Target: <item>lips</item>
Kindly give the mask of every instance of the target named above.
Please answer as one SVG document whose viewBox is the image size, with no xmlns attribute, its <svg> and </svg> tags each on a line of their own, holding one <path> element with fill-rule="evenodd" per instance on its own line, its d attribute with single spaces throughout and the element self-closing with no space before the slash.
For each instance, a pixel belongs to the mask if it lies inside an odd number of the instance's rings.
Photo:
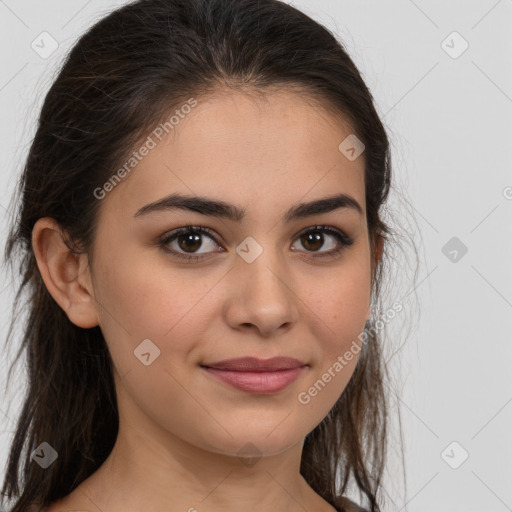
<svg viewBox="0 0 512 512">
<path fill-rule="evenodd" d="M 285 389 L 296 380 L 307 369 L 307 365 L 296 359 L 287 357 L 277 357 L 264 360 L 252 357 L 226 360 L 200 365 L 206 373 L 218 379 L 231 387 L 247 393 L 260 394 L 273 394 Z"/>
<path fill-rule="evenodd" d="M 270 372 L 294 369 L 302 367 L 307 365 L 296 359 L 289 357 L 276 357 L 264 360 L 253 357 L 244 357 L 242 358 L 224 360 L 201 365 L 201 366 L 214 369 L 247 372 Z"/>
</svg>

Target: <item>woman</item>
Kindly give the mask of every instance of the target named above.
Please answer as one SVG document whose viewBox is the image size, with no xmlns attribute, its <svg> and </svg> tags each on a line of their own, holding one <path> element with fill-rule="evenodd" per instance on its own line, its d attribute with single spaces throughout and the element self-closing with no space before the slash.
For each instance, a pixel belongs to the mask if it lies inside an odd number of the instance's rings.
<svg viewBox="0 0 512 512">
<path fill-rule="evenodd" d="M 29 387 L 9 456 L 3 494 L 15 502 L 9 510 L 208 511 L 224 510 L 341 511 L 380 510 L 386 444 L 387 406 L 379 335 L 372 323 L 380 288 L 389 228 L 379 215 L 392 183 L 388 139 L 369 92 L 353 62 L 331 33 L 295 8 L 276 0 L 139 0 L 114 11 L 91 28 L 74 46 L 45 100 L 20 185 L 22 203 L 6 247 L 7 259 L 21 249 L 23 281 L 18 293 L 29 289 L 29 315 L 23 340 L 28 356 Z M 364 509 L 343 495 L 351 482 L 362 495 Z"/>
</svg>

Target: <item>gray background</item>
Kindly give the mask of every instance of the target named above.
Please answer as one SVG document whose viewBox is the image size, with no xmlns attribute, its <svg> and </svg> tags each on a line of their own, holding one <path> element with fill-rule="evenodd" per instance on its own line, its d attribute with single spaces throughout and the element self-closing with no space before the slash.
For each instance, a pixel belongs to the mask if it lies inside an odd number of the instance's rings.
<svg viewBox="0 0 512 512">
<path fill-rule="evenodd" d="M 512 0 L 466 1 L 428 1 L 297 0 L 292 3 L 337 33 L 364 76 L 391 137 L 396 187 L 392 198 L 403 226 L 409 226 L 419 248 L 420 268 L 416 282 L 407 284 L 407 266 L 400 265 L 398 277 L 404 278 L 389 302 L 414 292 L 419 301 L 404 312 L 414 325 L 400 354 L 389 364 L 397 378 L 395 401 L 401 405 L 406 455 L 407 493 L 401 481 L 398 449 L 391 449 L 385 488 L 390 500 L 386 510 L 433 511 L 512 511 L 512 384 L 510 375 L 512 299 L 512 141 Z M 36 115 L 58 65 L 79 34 L 109 10 L 125 2 L 46 0 L 0 0 L 0 105 L 2 116 L 0 127 L 0 204 L 1 244 L 5 241 L 9 202 L 34 130 Z M 17 387 L 0 401 L 0 463 L 4 466 L 24 383 L 23 374 L 14 379 Z M 3 270 L 0 283 L 0 321 L 4 343 L 15 288 Z M 0 385 L 5 377 L 13 353 L 1 353 Z M 401 321 L 390 324 L 391 340 L 405 337 Z M 40 53 L 51 49 L 49 36 L 39 35 L 46 30 L 60 46 L 49 56 Z"/>
</svg>

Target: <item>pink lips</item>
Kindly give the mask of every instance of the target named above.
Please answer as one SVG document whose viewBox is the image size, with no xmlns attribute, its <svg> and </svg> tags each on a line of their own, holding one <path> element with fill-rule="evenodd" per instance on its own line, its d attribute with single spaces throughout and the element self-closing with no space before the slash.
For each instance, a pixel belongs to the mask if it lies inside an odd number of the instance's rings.
<svg viewBox="0 0 512 512">
<path fill-rule="evenodd" d="M 285 357 L 277 357 L 265 360 L 258 359 L 253 357 L 246 357 L 237 359 L 225 360 L 206 364 L 202 366 L 208 373 L 220 379 L 243 392 L 266 394 L 277 392 L 285 388 L 298 378 L 301 373 L 306 369 L 307 365 L 293 358 Z"/>
</svg>

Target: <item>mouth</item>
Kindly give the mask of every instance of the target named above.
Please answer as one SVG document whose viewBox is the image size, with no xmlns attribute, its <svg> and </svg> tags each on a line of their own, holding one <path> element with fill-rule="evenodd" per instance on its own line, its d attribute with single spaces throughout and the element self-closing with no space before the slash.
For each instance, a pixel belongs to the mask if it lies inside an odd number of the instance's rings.
<svg viewBox="0 0 512 512">
<path fill-rule="evenodd" d="M 251 372 L 270 372 L 294 369 L 306 366 L 306 364 L 294 358 L 288 357 L 276 357 L 268 359 L 261 359 L 254 357 L 243 357 L 239 358 L 219 361 L 200 365 L 206 367 L 221 370 L 225 370 Z"/>
<path fill-rule="evenodd" d="M 287 357 L 278 357 L 265 360 L 249 357 L 226 360 L 200 365 L 208 374 L 241 391 L 259 394 L 268 394 L 275 393 L 284 389 L 293 382 L 307 369 L 308 365 L 296 359 Z"/>
</svg>

